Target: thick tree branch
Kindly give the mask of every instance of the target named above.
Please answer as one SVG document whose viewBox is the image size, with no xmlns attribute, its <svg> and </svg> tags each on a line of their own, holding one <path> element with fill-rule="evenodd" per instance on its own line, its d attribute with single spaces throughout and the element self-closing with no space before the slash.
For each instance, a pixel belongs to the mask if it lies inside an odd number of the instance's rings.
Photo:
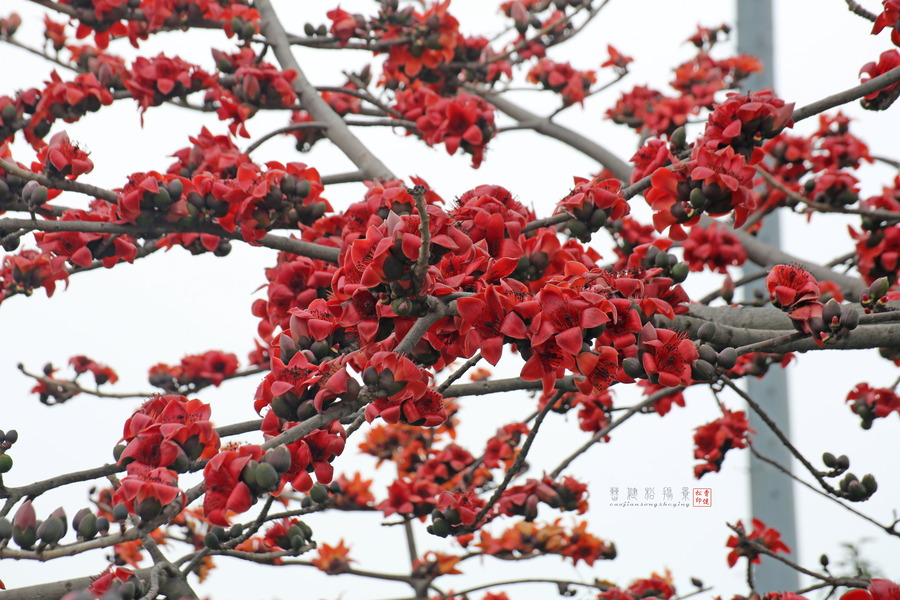
<svg viewBox="0 0 900 600">
<path fill-rule="evenodd" d="M 811 273 L 817 280 L 822 281 L 830 280 L 840 286 L 846 298 L 850 300 L 858 300 L 868 287 L 861 279 L 835 272 L 828 268 L 796 257 L 771 246 L 761 241 L 748 233 L 738 230 L 730 232 L 737 237 L 746 251 L 748 259 L 762 267 L 769 267 L 780 264 L 798 264 Z"/>
<path fill-rule="evenodd" d="M 46 231 L 69 231 L 106 234 L 123 234 L 139 237 L 148 234 L 193 232 L 210 234 L 232 240 L 244 241 L 239 232 L 231 233 L 212 223 L 196 225 L 188 229 L 171 223 L 157 223 L 143 227 L 136 225 L 125 225 L 107 222 L 93 221 L 55 221 L 31 219 L 9 219 L 0 219 L 0 228 L 9 231 L 13 230 Z M 338 261 L 339 249 L 320 245 L 293 238 L 286 238 L 267 233 L 257 244 L 265 247 L 334 263 Z"/>
<path fill-rule="evenodd" d="M 900 67 L 897 67 L 859 85 L 837 93 L 802 107 L 794 111 L 792 118 L 795 122 L 799 121 L 860 98 L 900 82 Z"/>
<path fill-rule="evenodd" d="M 697 339 L 700 326 L 711 321 L 716 324 L 715 333 L 706 341 L 718 348 L 747 346 L 796 332 L 788 317 L 780 311 L 771 307 L 710 307 L 692 304 L 689 315 L 677 316 L 674 320 L 660 319 L 659 323 L 688 333 Z M 896 318 L 895 312 L 878 315 L 863 315 L 860 319 L 860 326 L 847 334 L 825 345 L 824 349 L 867 349 L 886 347 L 900 348 L 900 324 L 882 322 Z M 771 353 L 802 352 L 823 349 L 816 344 L 810 336 L 769 346 L 766 351 Z"/>
<path fill-rule="evenodd" d="M 521 123 L 530 125 L 533 131 L 560 141 L 595 160 L 610 171 L 617 178 L 623 181 L 629 181 L 632 169 L 628 164 L 604 147 L 584 136 L 566 127 L 547 119 L 542 118 L 501 96 L 482 93 L 483 97 L 501 111 Z"/>
<path fill-rule="evenodd" d="M 303 106 L 315 120 L 326 123 L 326 135 L 351 161 L 371 179 L 395 179 L 393 173 L 369 150 L 352 133 L 344 121 L 321 97 L 313 85 L 309 82 L 291 50 L 290 42 L 277 14 L 271 4 L 270 0 L 257 0 L 255 5 L 262 18 L 261 30 L 270 44 L 277 59 L 283 68 L 293 70 L 298 74 L 293 82 L 293 87 Z"/>
<path fill-rule="evenodd" d="M 76 591 L 86 589 L 96 577 L 96 575 L 46 583 L 0 591 L 0 600 L 57 600 L 70 591 Z M 151 567 L 135 570 L 135 575 L 142 579 L 149 577 L 152 571 Z"/>
</svg>

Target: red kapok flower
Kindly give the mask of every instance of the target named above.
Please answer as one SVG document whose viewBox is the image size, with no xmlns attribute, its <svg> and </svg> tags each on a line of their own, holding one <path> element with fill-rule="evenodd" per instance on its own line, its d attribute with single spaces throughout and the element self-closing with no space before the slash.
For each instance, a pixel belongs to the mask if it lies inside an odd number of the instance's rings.
<svg viewBox="0 0 900 600">
<path fill-rule="evenodd" d="M 860 78 L 863 83 L 888 71 L 900 66 L 900 52 L 894 49 L 882 52 L 877 62 L 869 62 L 860 69 Z M 870 110 L 884 110 L 892 104 L 900 93 L 900 84 L 894 84 L 867 95 L 861 101 L 863 107 Z M 900 31 L 895 26 L 892 32 L 892 38 L 900 39 Z M 900 8 L 900 2 L 892 1 Z"/>
<path fill-rule="evenodd" d="M 132 463 L 129 467 L 127 476 L 121 480 L 121 485 L 114 494 L 114 501 L 123 503 L 127 506 L 130 513 L 138 515 L 147 520 L 153 519 L 161 513 L 164 508 L 171 504 L 181 495 L 183 501 L 184 493 L 177 487 L 178 477 L 176 473 L 164 468 L 152 468 L 140 463 Z"/>
<path fill-rule="evenodd" d="M 790 550 L 781 539 L 781 534 L 776 529 L 768 527 L 758 519 L 752 519 L 753 531 L 747 534 L 741 521 L 736 524 L 735 528 L 740 532 L 740 536 L 735 535 L 728 537 L 727 546 L 732 549 L 727 558 L 729 566 L 733 567 L 741 556 L 749 559 L 751 563 L 760 563 L 760 551 L 754 545 L 760 544 L 772 552 L 781 552 L 790 553 Z"/>
<path fill-rule="evenodd" d="M 871 34 L 876 35 L 886 28 L 891 29 L 891 40 L 895 45 L 900 46 L 900 16 L 900 0 L 883 0 L 883 9 L 874 22 L 873 28 Z"/>
<path fill-rule="evenodd" d="M 840 600 L 900 600 L 900 585 L 884 579 L 875 578 L 870 581 L 869 587 L 866 590 L 856 589 L 850 591 L 842 595 Z"/>
<path fill-rule="evenodd" d="M 697 349 L 692 342 L 679 332 L 667 329 L 656 329 L 648 322 L 642 330 L 639 343 L 642 364 L 651 381 L 667 387 L 686 386 L 692 384 L 691 373 L 691 363 L 699 357 Z"/>
<path fill-rule="evenodd" d="M 76 179 L 79 175 L 91 172 L 94 166 L 87 153 L 71 142 L 66 132 L 62 131 L 53 136 L 46 147 L 40 150 L 37 157 L 43 171 L 51 177 L 62 177 L 72 180 Z"/>
<path fill-rule="evenodd" d="M 734 448 L 741 449 L 747 447 L 748 439 L 748 434 L 753 432 L 743 411 L 734 412 L 725 409 L 722 417 L 710 423 L 698 427 L 695 431 L 694 440 L 695 446 L 694 457 L 707 462 L 695 466 L 694 472 L 697 479 L 710 472 L 718 472 L 728 450 Z"/>
<path fill-rule="evenodd" d="M 253 500 L 250 489 L 240 478 L 241 472 L 250 460 L 260 460 L 264 451 L 257 445 L 247 445 L 233 449 L 222 451 L 211 459 L 204 469 L 204 478 L 205 494 L 203 508 L 204 515 L 213 523 L 224 526 L 229 525 L 227 512 L 242 513 L 249 509 Z"/>
<path fill-rule="evenodd" d="M 723 274 L 727 274 L 727 266 L 740 266 L 746 261 L 746 252 L 737 237 L 723 229 L 714 222 L 707 229 L 698 225 L 691 228 L 688 238 L 683 242 L 684 258 L 692 271 L 701 271 L 706 268 Z"/>
<path fill-rule="evenodd" d="M 347 572 L 350 567 L 350 563 L 355 561 L 349 558 L 349 547 L 345 546 L 343 540 L 340 540 L 337 546 L 333 546 L 323 543 L 318 546 L 318 556 L 311 561 L 312 564 L 329 575 L 335 575 Z"/>
</svg>

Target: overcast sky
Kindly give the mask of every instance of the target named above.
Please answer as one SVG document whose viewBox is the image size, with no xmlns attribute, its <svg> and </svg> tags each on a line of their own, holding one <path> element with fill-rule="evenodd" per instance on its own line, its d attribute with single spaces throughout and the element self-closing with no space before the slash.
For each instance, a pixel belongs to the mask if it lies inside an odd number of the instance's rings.
<svg viewBox="0 0 900 600">
<path fill-rule="evenodd" d="M 14 297 L 0 306 L 0 381 L 4 381 L 2 429 L 17 428 L 21 438 L 11 452 L 17 464 L 4 481 L 16 485 L 108 462 L 125 420 L 140 403 L 78 397 L 60 407 L 42 407 L 14 366 L 19 362 L 36 371 L 48 360 L 60 366 L 75 354 L 85 354 L 118 370 L 122 380 L 116 391 L 149 390 L 145 375 L 149 366 L 215 348 L 237 353 L 244 365 L 257 327 L 249 307 L 264 279 L 262 269 L 275 263 L 274 251 L 237 245 L 228 259 L 193 257 L 178 249 L 129 265 L 78 275 L 50 300 L 39 290 L 32 298 Z M 680 593 L 689 592 L 693 575 L 716 587 L 708 596 L 747 592 L 742 568 L 729 570 L 725 561 L 726 522 L 749 518 L 746 454 L 730 453 L 722 473 L 692 480 L 692 429 L 718 414 L 710 393 L 701 390 L 689 395 L 688 406 L 664 417 L 641 416 L 615 432 L 611 445 L 597 446 L 571 466 L 568 473 L 591 483 L 590 532 L 617 543 L 619 559 L 576 568 L 549 557 L 534 567 L 491 560 L 468 562 L 456 590 L 476 583 L 542 573 L 587 580 L 597 578 L 627 585 L 632 579 L 671 569 Z M 631 74 L 620 87 L 591 98 L 584 108 L 570 108 L 560 119 L 628 159 L 637 147 L 636 136 L 601 117 L 622 91 L 643 83 L 663 89 L 672 67 L 691 56 L 693 48 L 683 43 L 699 23 L 709 27 L 733 20 L 733 3 L 720 0 L 615 0 L 577 41 L 564 45 L 554 57 L 584 69 L 597 68 L 606 57 L 607 43 L 635 58 Z M 881 489 L 863 508 L 881 522 L 890 522 L 900 491 L 896 465 L 900 444 L 896 417 L 864 433 L 844 402 L 847 391 L 860 381 L 889 387 L 897 369 L 871 352 L 832 352 L 800 357 L 790 376 L 795 441 L 814 463 L 824 450 L 851 455 L 854 473 L 875 473 Z M 473 172 L 466 156 L 447 157 L 443 148 L 429 149 L 410 138 L 367 129 L 359 133 L 396 174 L 423 176 L 447 201 L 480 183 L 504 185 L 544 217 L 569 190 L 572 176 L 590 176 L 598 165 L 562 145 L 525 132 L 510 132 L 491 142 L 483 167 Z M 870 24 L 848 13 L 841 0 L 776 1 L 777 94 L 799 106 L 856 84 L 859 68 L 891 46 L 888 36 L 870 37 Z M 214 119 L 164 108 L 148 111 L 141 130 L 135 103 L 124 101 L 78 123 L 56 125 L 92 152 L 96 170 L 83 180 L 110 188 L 122 186 L 129 172 L 163 170 L 173 161 L 169 157 L 205 124 L 217 134 L 227 130 Z M 219 558 L 209 583 L 195 589 L 214 598 L 385 598 L 406 596 L 408 588 L 313 572 L 242 565 Z M 881 540 L 876 528 L 804 490 L 797 490 L 801 564 L 814 569 L 822 551 L 839 560 L 841 543 L 880 538 L 862 545 L 863 553 L 897 581 L 898 540 Z M 310 518 L 318 542 L 334 543 L 345 536 L 361 568 L 398 573 L 406 568 L 407 558 L 400 528 L 377 528 L 378 517 Z M 820 214 L 808 228 L 804 218 L 788 218 L 783 226 L 785 250 L 822 263 L 851 249 L 845 219 Z M 498 426 L 529 414 L 535 403 L 524 394 L 464 399 L 461 438 L 475 453 Z M 671 509 L 609 507 L 609 488 L 710 487 L 715 501 L 711 508 Z M 98 552 L 45 564 L 2 562 L 0 576 L 8 588 L 99 572 L 106 565 Z M 549 418 L 529 459 L 534 474 L 553 467 L 585 439 L 573 415 Z M 258 381 L 251 379 L 201 393 L 218 425 L 253 418 L 252 395 Z M 875 115 L 852 105 L 845 111 L 861 119 L 851 127 L 870 144 L 872 153 L 897 158 L 896 133 L 900 128 L 896 107 Z M 173 34 L 142 46 L 141 54 L 175 53 L 211 68 L 208 44 L 227 50 L 233 47 L 220 33 Z M 310 155 L 298 155 L 288 139 L 274 139 L 260 148 L 253 159 L 308 162 L 325 175 L 350 170 L 349 161 L 321 142 Z M 48 78 L 50 65 L 5 44 L 0 49 L 5 78 L 0 94 L 35 85 Z M 340 70 L 359 68 L 366 54 L 302 51 L 297 54 L 308 77 L 316 84 L 340 85 Z M 491 34 L 499 28 L 493 1 L 457 0 L 451 5 L 466 34 Z M 304 22 L 322 23 L 331 3 L 274 1 L 289 28 L 299 33 Z M 19 39 L 39 46 L 41 9 L 24 0 L 5 0 L 0 11 L 18 10 L 26 21 Z M 39 518 L 64 502 L 70 516 L 85 503 L 85 485 L 36 499 Z M 868 167 L 862 171 L 864 192 L 876 193 L 894 177 L 885 167 Z M 339 207 L 362 196 L 360 184 L 326 188 L 325 196 Z M 370 462 L 348 460 L 363 437 L 360 431 L 337 462 L 337 470 L 372 469 Z M 510 598 L 542 598 L 556 593 L 553 587 L 507 587 Z M 285 124 L 280 117 L 267 115 L 250 123 L 253 137 Z M 533 92 L 516 96 L 537 111 L 554 109 L 553 101 Z M 345 1 L 340 4 L 347 11 L 371 12 L 371 2 Z M 31 149 L 18 142 L 14 158 L 28 165 L 34 156 Z M 710 276 L 689 288 L 702 295 L 720 282 Z M 615 396 L 625 404 L 637 399 L 637 391 L 619 386 Z M 419 551 L 443 547 L 421 529 Z M 111 50 L 134 56 L 128 44 L 116 43 Z M 744 408 L 736 398 L 724 396 L 731 409 Z M 812 119 L 797 128 L 806 134 L 816 127 Z M 69 206 L 80 203 L 78 197 L 64 198 Z M 511 361 L 505 368 L 517 373 L 518 363 Z M 636 198 L 635 213 L 647 215 Z"/>
</svg>

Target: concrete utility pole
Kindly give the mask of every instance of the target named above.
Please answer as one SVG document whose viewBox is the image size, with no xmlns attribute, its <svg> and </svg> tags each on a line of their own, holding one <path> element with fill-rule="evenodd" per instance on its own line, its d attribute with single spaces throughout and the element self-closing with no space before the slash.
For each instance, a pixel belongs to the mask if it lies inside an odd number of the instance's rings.
<svg viewBox="0 0 900 600">
<path fill-rule="evenodd" d="M 751 510 L 754 517 L 777 529 L 795 557 L 798 553 L 792 480 L 770 465 L 751 455 L 750 466 Z M 774 28 L 772 0 L 737 0 L 737 30 L 738 52 L 754 55 L 762 61 L 765 70 L 748 78 L 745 84 L 745 90 L 775 89 Z M 790 420 L 786 372 L 776 366 L 761 380 L 748 378 L 747 392 L 768 414 L 786 435 L 790 436 Z M 799 588 L 798 573 L 780 562 L 763 555 L 761 564 L 757 566 L 755 583 L 758 593 L 763 594 L 773 591 L 793 591 Z M 757 433 L 753 436 L 755 448 L 764 456 L 790 469 L 792 456 L 756 414 L 750 411 L 749 424 Z M 780 225 L 777 213 L 766 218 L 758 239 L 776 247 L 780 246 Z M 745 299 L 752 300 L 756 289 L 766 293 L 764 282 L 760 279 L 745 288 Z"/>
</svg>

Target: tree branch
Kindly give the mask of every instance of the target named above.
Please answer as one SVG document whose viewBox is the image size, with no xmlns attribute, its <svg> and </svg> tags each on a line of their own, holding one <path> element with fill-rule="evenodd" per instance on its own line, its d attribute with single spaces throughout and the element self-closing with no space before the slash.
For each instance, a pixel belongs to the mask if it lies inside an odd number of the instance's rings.
<svg viewBox="0 0 900 600">
<path fill-rule="evenodd" d="M 632 169 L 628 164 L 604 147 L 584 136 L 566 127 L 553 122 L 548 119 L 543 119 L 520 106 L 508 100 L 497 95 L 492 95 L 479 91 L 480 95 L 504 113 L 521 123 L 529 123 L 533 131 L 560 141 L 595 160 L 610 171 L 616 178 L 627 182 L 630 178 Z"/>
<path fill-rule="evenodd" d="M 554 478 L 558 477 L 576 458 L 585 452 L 596 443 L 633 416 L 648 406 L 661 399 L 679 392 L 685 388 L 679 387 L 675 388 L 667 388 L 656 392 L 641 402 L 631 407 L 621 416 L 608 424 L 592 436 L 589 441 L 584 444 L 566 458 L 551 472 L 550 476 Z"/>
<path fill-rule="evenodd" d="M 231 233 L 212 223 L 195 225 L 189 229 L 170 223 L 156 223 L 142 227 L 137 225 L 123 225 L 109 222 L 89 221 L 52 221 L 32 219 L 8 219 L 0 219 L 0 229 L 9 230 L 68 231 L 107 234 L 124 234 L 136 237 L 153 233 L 183 233 L 188 232 L 207 233 L 231 240 L 245 241 L 239 233 Z M 267 233 L 257 244 L 277 250 L 330 262 L 337 263 L 339 256 L 339 249 L 320 245 L 293 238 L 286 238 Z"/>
<path fill-rule="evenodd" d="M 847 103 L 883 89 L 896 83 L 900 82 L 900 67 L 896 67 L 861 84 L 817 101 L 795 110 L 792 116 L 793 121 L 797 122 L 830 109 Z"/>
<path fill-rule="evenodd" d="M 748 233 L 738 230 L 730 232 L 737 237 L 746 251 L 748 259 L 762 267 L 769 267 L 780 264 L 798 264 L 807 270 L 819 281 L 831 280 L 841 287 L 846 297 L 851 300 L 857 300 L 869 288 L 861 279 L 835 272 L 830 269 L 786 253 L 763 242 Z M 900 74 L 900 67 L 897 72 Z"/>
<path fill-rule="evenodd" d="M 270 0 L 257 0 L 255 6 L 262 17 L 261 30 L 271 46 L 278 61 L 284 69 L 291 69 L 298 73 L 292 84 L 303 106 L 315 120 L 326 123 L 326 135 L 353 163 L 371 179 L 395 179 L 393 173 L 369 150 L 352 133 L 342 119 L 320 96 L 313 85 L 309 82 L 292 53 L 290 43 L 278 16 L 271 4 Z"/>
</svg>

